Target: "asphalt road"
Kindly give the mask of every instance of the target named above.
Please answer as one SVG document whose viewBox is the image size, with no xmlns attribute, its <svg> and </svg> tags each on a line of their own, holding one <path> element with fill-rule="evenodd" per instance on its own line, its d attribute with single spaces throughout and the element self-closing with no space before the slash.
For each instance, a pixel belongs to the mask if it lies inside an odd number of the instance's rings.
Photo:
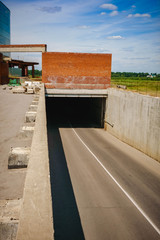
<svg viewBox="0 0 160 240">
<path fill-rule="evenodd" d="M 52 191 L 54 224 L 55 232 L 55 240 L 68 239 L 81 240 L 85 239 L 90 240 L 143 240 L 156 240 L 160 239 L 160 164 L 142 153 L 113 137 L 102 129 L 86 127 L 79 127 L 68 124 L 64 124 L 58 125 L 50 120 L 48 122 L 48 134 Z"/>
</svg>

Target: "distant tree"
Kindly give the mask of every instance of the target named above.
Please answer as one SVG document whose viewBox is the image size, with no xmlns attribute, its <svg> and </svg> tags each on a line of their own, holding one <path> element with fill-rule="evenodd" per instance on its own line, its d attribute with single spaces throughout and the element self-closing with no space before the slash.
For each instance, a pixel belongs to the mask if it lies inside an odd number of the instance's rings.
<svg viewBox="0 0 160 240">
<path fill-rule="evenodd" d="M 35 69 L 34 72 L 35 76 L 42 76 L 42 70 Z M 28 74 L 31 75 L 32 75 L 32 70 L 28 70 Z"/>
<path fill-rule="evenodd" d="M 125 78 L 128 77 L 128 78 L 132 77 L 130 78 L 139 77 L 147 77 L 148 73 L 138 72 L 140 73 L 130 72 L 112 72 L 111 75 L 113 78 L 117 78 L 115 77 L 119 78 L 123 78 L 121 77 Z"/>
</svg>

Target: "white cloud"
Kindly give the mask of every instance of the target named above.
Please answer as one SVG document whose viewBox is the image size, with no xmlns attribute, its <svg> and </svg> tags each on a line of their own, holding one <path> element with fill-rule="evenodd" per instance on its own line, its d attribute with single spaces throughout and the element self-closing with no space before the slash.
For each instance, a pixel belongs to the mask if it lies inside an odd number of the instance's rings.
<svg viewBox="0 0 160 240">
<path fill-rule="evenodd" d="M 143 17 L 141 18 L 146 17 L 150 18 L 152 16 L 150 14 L 144 13 L 146 14 L 142 14 L 136 13 L 138 14 L 130 14 L 129 13 L 128 18 L 136 17 L 134 18 Z"/>
<path fill-rule="evenodd" d="M 78 28 L 83 29 L 87 29 L 91 27 L 86 25 L 80 25 L 82 26 L 78 26 Z"/>
<path fill-rule="evenodd" d="M 110 14 L 110 16 L 114 16 L 118 15 L 118 11 L 112 11 Z"/>
<path fill-rule="evenodd" d="M 90 50 L 92 51 L 90 52 L 97 53 L 106 53 L 111 52 L 107 49 L 103 48 L 95 48 Z"/>
<path fill-rule="evenodd" d="M 100 15 L 106 15 L 106 12 L 101 12 Z"/>
<path fill-rule="evenodd" d="M 125 38 L 119 35 L 117 36 L 111 36 L 107 37 L 107 39 L 114 40 L 124 39 Z"/>
<path fill-rule="evenodd" d="M 29 43 L 27 44 L 40 43 L 46 43 L 48 51 L 73 52 L 111 52 L 113 57 L 112 67 L 113 71 L 140 71 L 159 72 L 159 66 L 160 62 L 159 53 L 159 46 L 160 32 L 157 32 L 159 28 L 159 22 L 153 18 L 145 17 L 147 18 L 137 16 L 135 13 L 140 11 L 132 12 L 131 19 L 124 17 L 130 13 L 120 14 L 116 17 L 108 17 L 107 21 L 103 20 L 111 13 L 117 10 L 118 12 L 118 8 L 113 10 L 103 8 L 99 8 L 99 15 L 97 18 L 97 0 L 82 1 L 82 0 L 73 1 L 49 0 L 42 0 L 34 1 L 34 4 L 29 1 L 14 1 L 6 0 L 11 2 L 8 6 L 11 11 L 11 43 L 16 44 Z M 21 60 L 40 62 L 40 65 L 36 67 L 41 69 L 41 55 L 31 56 L 28 52 L 28 55 L 23 55 Z M 136 21 L 131 22 L 128 20 L 146 20 L 146 19 L 150 20 L 146 26 L 146 33 L 142 35 L 141 31 L 144 32 L 144 25 Z M 61 6 L 61 11 L 54 13 L 56 9 L 51 8 L 55 6 Z M 43 12 L 38 11 L 38 8 L 42 8 Z M 101 12 L 106 12 L 106 16 L 104 13 L 101 17 Z M 48 13 L 50 7 L 52 13 Z M 18 57 L 21 59 L 19 53 L 17 53 Z M 93 10 L 94 14 L 87 14 L 92 12 Z M 130 3 L 130 9 L 133 10 Z M 158 45 L 154 45 L 156 41 Z M 146 58 L 145 62 L 142 58 Z M 156 33 L 153 33 L 156 29 Z M 48 8 L 43 8 L 45 6 Z"/>
<path fill-rule="evenodd" d="M 132 5 L 132 8 L 136 8 L 136 6 L 134 5 Z"/>
<path fill-rule="evenodd" d="M 59 6 L 51 7 L 44 6 L 37 9 L 37 10 L 48 13 L 53 13 L 60 12 L 62 9 L 63 8 Z"/>
<path fill-rule="evenodd" d="M 104 9 L 112 10 L 116 10 L 117 8 L 117 6 L 113 4 L 102 4 L 100 7 Z"/>
</svg>

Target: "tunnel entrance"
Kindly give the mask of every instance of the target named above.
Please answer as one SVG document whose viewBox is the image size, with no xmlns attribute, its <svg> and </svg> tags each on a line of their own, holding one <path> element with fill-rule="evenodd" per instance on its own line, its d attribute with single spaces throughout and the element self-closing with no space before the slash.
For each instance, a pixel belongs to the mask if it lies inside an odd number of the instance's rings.
<svg viewBox="0 0 160 240">
<path fill-rule="evenodd" d="M 106 98 L 102 97 L 97 98 L 85 97 L 47 97 L 46 100 L 47 124 L 48 145 L 49 155 L 50 177 L 51 184 L 52 204 L 53 213 L 54 237 L 55 240 L 61 240 L 66 239 L 75 240 L 83 240 L 85 239 L 82 225 L 76 199 L 68 164 L 67 161 L 66 152 L 63 143 L 62 129 L 66 129 L 70 132 L 70 128 L 88 128 L 103 127 L 104 122 L 105 106 Z M 68 140 L 70 138 L 68 135 Z"/>
<path fill-rule="evenodd" d="M 99 97 L 95 98 L 86 97 L 82 98 L 70 97 L 48 97 L 46 98 L 46 102 L 47 118 L 48 118 L 59 125 L 64 125 L 72 124 L 72 126 L 85 127 L 96 127 L 103 128 L 104 126 L 104 122 L 105 106 L 106 98 Z"/>
</svg>

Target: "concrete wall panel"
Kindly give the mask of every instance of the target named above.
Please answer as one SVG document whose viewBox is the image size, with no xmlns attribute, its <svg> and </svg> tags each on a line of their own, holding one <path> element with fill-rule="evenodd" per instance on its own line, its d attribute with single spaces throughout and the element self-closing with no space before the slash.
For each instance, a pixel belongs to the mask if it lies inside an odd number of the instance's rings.
<svg viewBox="0 0 160 240">
<path fill-rule="evenodd" d="M 108 123 L 107 124 L 107 130 L 114 135 L 123 141 L 140 150 L 150 156 L 160 161 L 160 145 L 159 147 L 160 140 L 160 98 L 143 95 L 137 93 L 129 92 L 113 89 L 108 89 L 108 97 L 106 106 L 107 106 L 105 119 Z"/>
<path fill-rule="evenodd" d="M 76 89 L 74 88 L 83 89 L 105 89 L 110 86 L 111 72 L 111 54 L 99 54 L 77 53 L 65 53 L 47 52 L 42 54 L 42 80 L 47 88 L 59 88 Z"/>
</svg>

